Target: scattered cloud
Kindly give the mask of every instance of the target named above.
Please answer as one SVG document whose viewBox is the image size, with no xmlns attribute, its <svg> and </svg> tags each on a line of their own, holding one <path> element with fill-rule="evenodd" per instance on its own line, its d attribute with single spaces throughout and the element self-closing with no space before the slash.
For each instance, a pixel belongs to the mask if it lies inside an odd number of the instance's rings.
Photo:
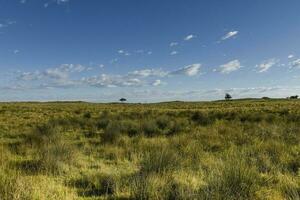
<svg viewBox="0 0 300 200">
<path fill-rule="evenodd" d="M 113 64 L 118 62 L 120 60 L 117 58 L 115 58 L 109 61 L 111 62 L 109 63 Z"/>
<path fill-rule="evenodd" d="M 289 60 L 290 59 L 295 57 L 293 56 L 295 55 L 292 54 L 288 55 Z"/>
<path fill-rule="evenodd" d="M 98 76 L 88 77 L 86 77 L 82 78 L 80 82 L 83 84 L 90 86 L 101 87 L 111 87 L 138 86 L 142 86 L 143 84 L 141 80 L 137 78 L 132 78 L 128 76 L 116 75 L 112 75 L 102 74 Z"/>
<path fill-rule="evenodd" d="M 169 46 L 171 47 L 178 46 L 178 42 L 171 42 Z"/>
<path fill-rule="evenodd" d="M 172 55 L 177 55 L 179 53 L 177 51 L 173 51 L 169 54 Z"/>
<path fill-rule="evenodd" d="M 20 0 L 20 3 L 25 4 L 26 2 L 26 0 Z"/>
<path fill-rule="evenodd" d="M 29 81 L 38 80 L 42 80 L 42 79 L 54 81 L 54 82 L 67 81 L 70 73 L 77 73 L 90 70 L 89 69 L 89 67 L 82 66 L 82 65 L 67 64 L 63 64 L 58 67 L 46 69 L 45 71 L 39 72 L 41 71 L 29 72 L 24 72 L 20 74 L 17 78 L 18 80 Z"/>
<path fill-rule="evenodd" d="M 229 32 L 220 39 L 225 40 L 226 40 L 235 36 L 240 32 L 237 31 L 231 31 Z"/>
<path fill-rule="evenodd" d="M 60 4 L 69 2 L 69 0 L 56 0 L 57 3 Z"/>
<path fill-rule="evenodd" d="M 25 72 L 18 72 L 17 80 L 20 81 L 26 85 L 25 82 L 31 83 L 35 86 L 30 88 L 53 88 L 86 86 L 99 87 L 127 87 L 154 86 L 158 86 L 164 84 L 161 80 L 156 78 L 166 78 L 170 77 L 174 75 L 179 75 L 194 76 L 198 74 L 200 70 L 201 64 L 194 64 L 190 65 L 171 71 L 165 71 L 161 69 L 145 69 L 132 71 L 122 75 L 118 74 L 102 74 L 94 76 L 81 76 L 74 79 L 73 73 L 79 73 L 89 71 L 90 67 L 82 66 L 84 65 L 64 64 L 53 68 L 49 68 L 43 71 Z"/>
<path fill-rule="evenodd" d="M 159 79 L 155 80 L 152 84 L 154 86 L 159 86 L 163 84 L 164 83 L 160 80 Z"/>
<path fill-rule="evenodd" d="M 256 66 L 259 70 L 257 71 L 260 73 L 268 71 L 269 69 L 279 62 L 279 60 L 274 58 L 264 61 L 260 64 Z"/>
<path fill-rule="evenodd" d="M 240 69 L 241 68 L 241 64 L 240 64 L 239 60 L 233 60 L 225 64 L 222 65 L 221 64 L 219 68 L 221 73 L 226 74 L 228 74 L 232 72 Z"/>
<path fill-rule="evenodd" d="M 16 21 L 10 20 L 0 20 L 0 29 L 8 27 L 11 25 L 16 24 Z"/>
<path fill-rule="evenodd" d="M 190 34 L 191 35 L 187 35 L 184 39 L 186 41 L 192 40 L 192 39 L 196 38 L 196 35 Z"/>
<path fill-rule="evenodd" d="M 21 51 L 17 49 L 12 52 L 15 54 L 19 54 L 20 52 Z"/>
<path fill-rule="evenodd" d="M 138 70 L 131 72 L 128 73 L 130 77 L 131 76 L 146 77 L 154 76 L 159 77 L 164 77 L 169 73 L 167 72 L 166 72 L 160 69 L 144 69 L 142 70 Z"/>
<path fill-rule="evenodd" d="M 200 70 L 201 66 L 201 64 L 199 63 L 194 63 L 196 64 L 189 65 L 174 71 L 173 71 L 168 74 L 173 75 L 181 75 L 194 76 L 198 74 Z"/>
<path fill-rule="evenodd" d="M 289 64 L 291 68 L 300 68 L 300 59 L 297 59 L 293 61 Z"/>
<path fill-rule="evenodd" d="M 53 4 L 61 5 L 66 4 L 70 2 L 70 0 L 48 0 L 48 2 L 44 3 L 44 8 L 48 8 L 50 4 L 55 3 Z"/>
</svg>

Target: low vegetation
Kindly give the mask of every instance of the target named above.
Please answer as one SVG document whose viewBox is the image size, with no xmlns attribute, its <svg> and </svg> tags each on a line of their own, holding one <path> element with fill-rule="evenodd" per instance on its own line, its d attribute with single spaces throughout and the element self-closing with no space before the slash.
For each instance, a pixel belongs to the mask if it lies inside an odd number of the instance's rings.
<svg viewBox="0 0 300 200">
<path fill-rule="evenodd" d="M 155 104 L 108 104 L 68 103 L 0 103 L 0 200 L 97 199 L 174 199 L 183 200 L 190 199 L 243 200 L 247 199 L 270 200 L 296 200 L 300 198 L 300 100 L 279 100 L 264 99 L 260 100 L 228 101 L 196 103 L 175 102 Z"/>
</svg>

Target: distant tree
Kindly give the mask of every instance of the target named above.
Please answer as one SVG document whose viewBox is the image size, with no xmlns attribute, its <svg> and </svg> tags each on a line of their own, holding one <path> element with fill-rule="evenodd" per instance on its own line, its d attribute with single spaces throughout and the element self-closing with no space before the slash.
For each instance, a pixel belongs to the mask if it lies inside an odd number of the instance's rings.
<svg viewBox="0 0 300 200">
<path fill-rule="evenodd" d="M 228 93 L 226 93 L 225 96 L 225 100 L 231 100 L 232 98 L 232 96 Z"/>
<path fill-rule="evenodd" d="M 290 99 L 298 99 L 299 96 L 297 95 L 293 96 L 290 96 Z"/>
<path fill-rule="evenodd" d="M 128 100 L 124 98 L 123 99 L 122 97 L 119 101 L 124 102 Z"/>
<path fill-rule="evenodd" d="M 267 97 L 262 97 L 263 100 L 269 100 L 271 98 Z"/>
</svg>

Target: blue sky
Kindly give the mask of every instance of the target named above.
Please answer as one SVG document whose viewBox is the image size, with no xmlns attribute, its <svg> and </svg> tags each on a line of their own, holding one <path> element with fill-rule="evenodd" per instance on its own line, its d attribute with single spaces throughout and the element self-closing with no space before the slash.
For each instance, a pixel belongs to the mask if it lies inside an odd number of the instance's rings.
<svg viewBox="0 0 300 200">
<path fill-rule="evenodd" d="M 235 98 L 270 96 L 275 97 L 284 97 L 300 93 L 300 0 L 282 0 L 229 0 L 225 1 L 215 0 L 153 0 L 149 1 L 129 0 L 0 0 L 0 101 L 27 101 L 80 100 L 98 102 L 116 101 L 123 96 L 131 102 L 149 102 L 179 100 L 189 101 L 222 99 L 227 91 Z"/>
</svg>

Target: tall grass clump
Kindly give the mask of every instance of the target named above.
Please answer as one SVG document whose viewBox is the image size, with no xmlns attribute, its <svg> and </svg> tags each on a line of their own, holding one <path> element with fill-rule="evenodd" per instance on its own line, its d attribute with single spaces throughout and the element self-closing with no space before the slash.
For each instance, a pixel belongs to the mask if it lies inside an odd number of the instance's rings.
<svg viewBox="0 0 300 200">
<path fill-rule="evenodd" d="M 113 143 L 117 142 L 120 137 L 122 133 L 121 131 L 122 131 L 120 123 L 117 121 L 111 121 L 107 126 L 104 131 L 104 132 L 101 136 L 102 142 L 107 143 L 113 144 Z"/>
<path fill-rule="evenodd" d="M 262 180 L 258 172 L 255 167 L 250 166 L 245 162 L 241 156 L 231 156 L 225 159 L 223 166 L 216 168 L 209 174 L 207 184 L 206 186 L 200 189 L 199 196 L 202 199 L 218 199 L 222 200 L 233 199 L 237 200 L 256 199 L 256 193 L 259 189 L 262 184 Z"/>
<path fill-rule="evenodd" d="M 28 171 L 30 170 L 35 171 L 35 170 L 42 171 L 49 173 L 62 173 L 63 169 L 66 164 L 75 164 L 76 155 L 76 150 L 68 141 L 64 139 L 63 133 L 58 125 L 54 124 L 50 122 L 42 125 L 37 126 L 35 130 L 31 134 L 28 140 L 32 146 L 33 150 L 35 153 L 35 160 L 29 164 L 25 163 L 26 164 L 22 166 Z M 33 166 L 32 163 L 36 163 Z"/>
</svg>

